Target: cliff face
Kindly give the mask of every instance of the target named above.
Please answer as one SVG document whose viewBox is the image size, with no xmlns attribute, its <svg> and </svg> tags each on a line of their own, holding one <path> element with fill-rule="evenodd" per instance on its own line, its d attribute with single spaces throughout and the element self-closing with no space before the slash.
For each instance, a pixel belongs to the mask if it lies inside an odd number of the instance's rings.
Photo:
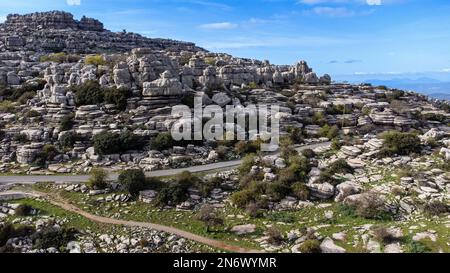
<svg viewBox="0 0 450 273">
<path fill-rule="evenodd" d="M 7 19 L 4 25 L 7 30 L 14 31 L 28 30 L 57 29 L 67 29 L 89 31 L 104 31 L 103 23 L 95 19 L 84 17 L 79 21 L 75 20 L 72 14 L 60 11 L 52 11 L 50 12 L 42 12 L 23 15 L 13 14 L 8 15 Z"/>
<path fill-rule="evenodd" d="M 150 39 L 134 33 L 114 33 L 104 29 L 103 23 L 95 19 L 83 17 L 79 20 L 75 20 L 72 14 L 60 11 L 51 11 L 23 15 L 13 14 L 7 16 L 6 22 L 0 25 L 0 52 L 25 50 L 39 52 L 68 52 L 86 54 L 104 52 L 125 52 L 138 47 L 144 47 L 159 50 L 186 51 L 196 52 L 205 50 L 198 47 L 193 43 L 189 43 L 165 39 Z"/>
</svg>

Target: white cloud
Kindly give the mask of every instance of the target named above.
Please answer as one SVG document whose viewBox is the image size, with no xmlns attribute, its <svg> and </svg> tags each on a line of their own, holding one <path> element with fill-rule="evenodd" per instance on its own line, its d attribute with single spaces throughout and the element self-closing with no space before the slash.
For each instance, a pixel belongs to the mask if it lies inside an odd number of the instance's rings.
<svg viewBox="0 0 450 273">
<path fill-rule="evenodd" d="M 80 6 L 81 4 L 81 0 L 66 0 L 66 3 L 71 6 Z"/>
<path fill-rule="evenodd" d="M 367 0 L 367 4 L 370 5 L 382 5 L 382 0 Z"/>
<path fill-rule="evenodd" d="M 447 69 L 444 69 L 441 71 L 447 73 L 450 72 L 450 68 L 445 68 Z"/>
<path fill-rule="evenodd" d="M 310 5 L 327 4 L 363 4 L 372 5 L 382 5 L 384 1 L 385 0 L 299 0 L 299 3 L 304 4 Z"/>
<path fill-rule="evenodd" d="M 4 16 L 0 16 L 0 23 L 2 23 L 6 21 L 6 17 Z"/>
<path fill-rule="evenodd" d="M 203 29 L 212 30 L 227 30 L 234 29 L 238 27 L 238 25 L 233 23 L 227 22 L 222 22 L 218 23 L 213 23 L 200 25 L 199 27 Z"/>
</svg>

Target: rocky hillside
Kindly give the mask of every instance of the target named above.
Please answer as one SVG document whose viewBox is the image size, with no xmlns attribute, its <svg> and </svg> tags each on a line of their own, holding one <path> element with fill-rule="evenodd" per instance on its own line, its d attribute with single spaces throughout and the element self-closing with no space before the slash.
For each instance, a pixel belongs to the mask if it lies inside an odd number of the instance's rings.
<svg viewBox="0 0 450 273">
<path fill-rule="evenodd" d="M 290 66 L 271 65 L 268 61 L 251 60 L 206 51 L 188 43 L 150 39 L 134 34 L 108 32 L 98 20 L 83 18 L 77 22 L 69 13 L 52 12 L 10 16 L 0 29 L 0 169 L 3 174 L 57 174 L 91 173 L 89 184 L 53 184 L 34 185 L 36 189 L 59 194 L 89 212 L 111 218 L 161 223 L 209 237 L 211 224 L 225 241 L 271 252 L 387 252 L 449 252 L 450 148 L 450 106 L 448 102 L 431 100 L 423 95 L 380 86 L 334 83 L 329 75 L 317 76 L 304 60 Z M 280 154 L 260 154 L 260 141 L 174 141 L 169 132 L 179 116 L 171 116 L 171 105 L 182 103 L 192 107 L 194 96 L 202 97 L 203 105 L 235 106 L 261 103 L 279 105 L 282 136 Z M 34 228 L 20 239 L 9 233 L 3 251 L 42 252 L 70 251 L 75 252 L 149 252 L 158 251 L 191 252 L 199 247 L 165 234 L 151 233 L 152 242 L 137 243 L 149 234 L 147 230 L 136 230 L 131 237 L 121 237 L 117 231 L 96 231 L 66 215 L 61 221 L 80 230 L 77 241 L 60 242 L 57 246 L 35 245 L 42 234 L 36 218 L 32 223 L 14 201 L 0 205 L 0 230 L 12 231 L 7 224 L 13 222 Z M 204 165 L 243 157 L 240 168 L 199 177 L 186 172 L 176 176 L 147 180 L 143 171 Z M 35 217 L 46 217 L 48 211 L 61 213 L 44 202 L 22 200 Z M 121 171 L 118 183 L 105 180 L 107 172 Z"/>
<path fill-rule="evenodd" d="M 83 17 L 79 21 L 74 19 L 72 14 L 66 12 L 56 11 L 49 12 L 35 13 L 23 15 L 12 14 L 8 16 L 6 21 L 0 25 L 0 52 L 9 52 L 32 51 L 38 53 L 61 52 L 81 53 L 118 52 L 125 52 L 137 47 L 144 47 L 159 50 L 165 49 L 168 50 L 181 51 L 183 50 L 195 52 L 204 50 L 194 45 L 196 44 L 163 39 L 150 39 L 137 34 L 124 32 L 114 33 L 105 29 L 102 23 L 95 19 Z"/>
</svg>

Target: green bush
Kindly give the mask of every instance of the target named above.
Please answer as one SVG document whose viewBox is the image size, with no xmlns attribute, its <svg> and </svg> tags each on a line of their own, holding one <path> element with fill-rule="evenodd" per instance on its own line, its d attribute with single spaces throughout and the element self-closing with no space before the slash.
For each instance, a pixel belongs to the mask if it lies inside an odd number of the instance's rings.
<svg viewBox="0 0 450 273">
<path fill-rule="evenodd" d="M 32 206 L 24 204 L 20 204 L 15 210 L 15 215 L 20 216 L 30 216 L 33 211 L 34 210 Z"/>
<path fill-rule="evenodd" d="M 321 137 L 325 137 L 329 139 L 333 139 L 338 136 L 339 132 L 339 128 L 335 125 L 333 126 L 325 125 L 319 130 L 319 134 Z"/>
<path fill-rule="evenodd" d="M 302 155 L 309 159 L 312 158 L 313 158 L 317 155 L 316 154 L 312 149 L 306 149 L 302 151 Z"/>
<path fill-rule="evenodd" d="M 100 155 L 113 154 L 122 153 L 131 150 L 137 149 L 141 149 L 144 142 L 143 138 L 128 131 L 119 134 L 105 131 L 94 136 L 93 140 L 95 152 Z"/>
<path fill-rule="evenodd" d="M 310 191 L 308 187 L 303 183 L 299 182 L 292 185 L 291 188 L 293 195 L 299 199 L 299 200 L 304 201 L 308 200 L 310 195 Z"/>
<path fill-rule="evenodd" d="M 59 52 L 61 53 L 52 53 L 48 55 L 41 56 L 40 58 L 40 62 L 47 62 L 66 63 L 74 63 L 79 61 L 80 60 L 80 56 L 72 54 L 67 54 L 63 52 Z"/>
<path fill-rule="evenodd" d="M 256 153 L 261 150 L 260 149 L 261 141 L 259 140 L 255 141 L 240 141 L 235 144 L 235 149 L 236 154 L 240 155 L 244 155 Z"/>
<path fill-rule="evenodd" d="M 172 137 L 170 133 L 166 132 L 162 133 L 160 133 L 153 139 L 151 143 L 151 147 L 152 149 L 160 151 L 171 148 L 174 146 L 175 142 Z"/>
<path fill-rule="evenodd" d="M 132 93 L 130 89 L 126 88 L 117 88 L 114 87 L 110 88 L 105 88 L 103 89 L 104 93 L 104 101 L 110 104 L 115 104 L 118 109 L 122 111 L 126 109 L 127 105 L 127 101 L 132 95 Z"/>
<path fill-rule="evenodd" d="M 122 172 L 119 176 L 118 181 L 121 186 L 130 194 L 134 196 L 138 195 L 140 191 L 144 190 L 146 186 L 146 178 L 144 172 L 140 169 L 133 169 L 131 170 L 126 170 Z"/>
<path fill-rule="evenodd" d="M 382 137 L 384 141 L 383 146 L 380 152 L 382 156 L 407 155 L 420 152 L 421 148 L 421 143 L 420 139 L 416 134 L 412 133 L 404 133 L 396 131 L 391 131 L 383 134 Z"/>
<path fill-rule="evenodd" d="M 100 85 L 97 81 L 91 80 L 77 86 L 73 86 L 69 89 L 75 94 L 75 102 L 77 106 L 88 105 L 95 105 L 100 104 L 104 102 L 104 95 Z"/>
<path fill-rule="evenodd" d="M 64 249 L 69 242 L 75 240 L 75 235 L 79 232 L 73 228 L 69 229 L 63 228 L 62 229 L 51 227 L 47 227 L 32 235 L 32 239 L 34 243 L 34 247 L 38 249 L 45 249 L 53 247 L 61 251 Z"/>
<path fill-rule="evenodd" d="M 43 149 L 41 151 L 36 157 L 33 163 L 35 165 L 43 167 L 46 163 L 48 161 L 52 161 L 56 155 L 60 154 L 59 153 L 58 149 L 55 146 L 46 144 L 48 145 L 44 145 Z"/>
<path fill-rule="evenodd" d="M 159 191 L 154 201 L 154 205 L 162 207 L 166 205 L 172 205 L 181 203 L 187 200 L 188 198 L 188 194 L 187 189 L 185 186 L 178 183 L 170 183 Z"/>
<path fill-rule="evenodd" d="M 255 155 L 253 154 L 248 154 L 250 155 L 246 155 L 242 160 L 242 162 L 238 169 L 238 172 L 241 177 L 248 174 L 255 163 L 255 159 L 254 161 Z"/>
<path fill-rule="evenodd" d="M 320 242 L 317 240 L 307 240 L 301 244 L 299 248 L 299 251 L 302 253 L 321 253 Z"/>
<path fill-rule="evenodd" d="M 98 168 L 93 168 L 91 171 L 91 175 L 87 183 L 89 188 L 97 190 L 104 189 L 108 186 L 107 180 L 108 174 L 104 169 Z"/>
<path fill-rule="evenodd" d="M 340 159 L 332 163 L 324 170 L 320 174 L 318 182 L 323 183 L 327 182 L 333 185 L 336 185 L 341 183 L 342 181 L 334 177 L 336 173 L 337 174 L 354 174 L 354 170 L 344 159 Z"/>
<path fill-rule="evenodd" d="M 89 65 L 93 65 L 97 66 L 102 65 L 106 65 L 107 63 L 103 56 L 99 55 L 89 55 L 91 56 L 86 56 L 85 60 L 85 64 Z"/>
<path fill-rule="evenodd" d="M 3 100 L 5 101 L 0 102 L 0 113 L 13 113 L 15 111 L 15 107 L 12 102 L 8 100 Z"/>
<path fill-rule="evenodd" d="M 61 137 L 59 140 L 59 144 L 62 149 L 71 149 L 73 148 L 75 143 L 79 138 L 79 137 L 76 133 L 72 132 L 68 132 L 61 136 Z"/>
<path fill-rule="evenodd" d="M 254 202 L 255 202 L 255 197 L 253 192 L 249 190 L 243 190 L 241 191 L 236 192 L 231 196 L 231 200 L 233 204 L 239 208 L 245 208 L 249 203 Z"/>
<path fill-rule="evenodd" d="M 406 252 L 409 253 L 431 253 L 432 251 L 433 250 L 424 243 L 420 241 L 415 241 L 411 240 L 406 246 Z"/>
<path fill-rule="evenodd" d="M 77 106 L 88 105 L 95 105 L 100 104 L 105 102 L 110 104 L 114 104 L 120 110 L 125 110 L 127 105 L 127 99 L 131 97 L 132 93 L 130 89 L 126 88 L 106 87 L 101 87 L 98 81 L 91 80 L 77 86 L 73 86 L 69 89 L 75 94 L 75 102 Z"/>
<path fill-rule="evenodd" d="M 290 188 L 287 185 L 277 182 L 273 183 L 271 183 L 266 186 L 266 194 L 270 196 L 274 201 L 278 201 L 282 199 L 287 196 L 290 192 Z"/>
<path fill-rule="evenodd" d="M 60 125 L 59 127 L 60 131 L 67 131 L 72 129 L 74 124 L 74 114 L 70 114 L 65 116 L 61 119 Z"/>
</svg>

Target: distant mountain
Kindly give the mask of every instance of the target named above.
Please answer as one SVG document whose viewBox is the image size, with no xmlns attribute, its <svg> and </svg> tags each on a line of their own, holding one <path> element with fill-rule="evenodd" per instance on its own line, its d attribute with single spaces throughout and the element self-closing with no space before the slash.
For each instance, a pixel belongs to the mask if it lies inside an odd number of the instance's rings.
<svg viewBox="0 0 450 273">
<path fill-rule="evenodd" d="M 375 86 L 386 86 L 390 88 L 394 88 L 421 93 L 433 98 L 440 99 L 450 100 L 450 81 L 443 81 L 429 77 L 420 77 L 415 79 L 407 78 L 378 79 L 369 79 L 357 80 L 355 79 L 348 82 L 353 83 L 369 83 Z"/>
</svg>

